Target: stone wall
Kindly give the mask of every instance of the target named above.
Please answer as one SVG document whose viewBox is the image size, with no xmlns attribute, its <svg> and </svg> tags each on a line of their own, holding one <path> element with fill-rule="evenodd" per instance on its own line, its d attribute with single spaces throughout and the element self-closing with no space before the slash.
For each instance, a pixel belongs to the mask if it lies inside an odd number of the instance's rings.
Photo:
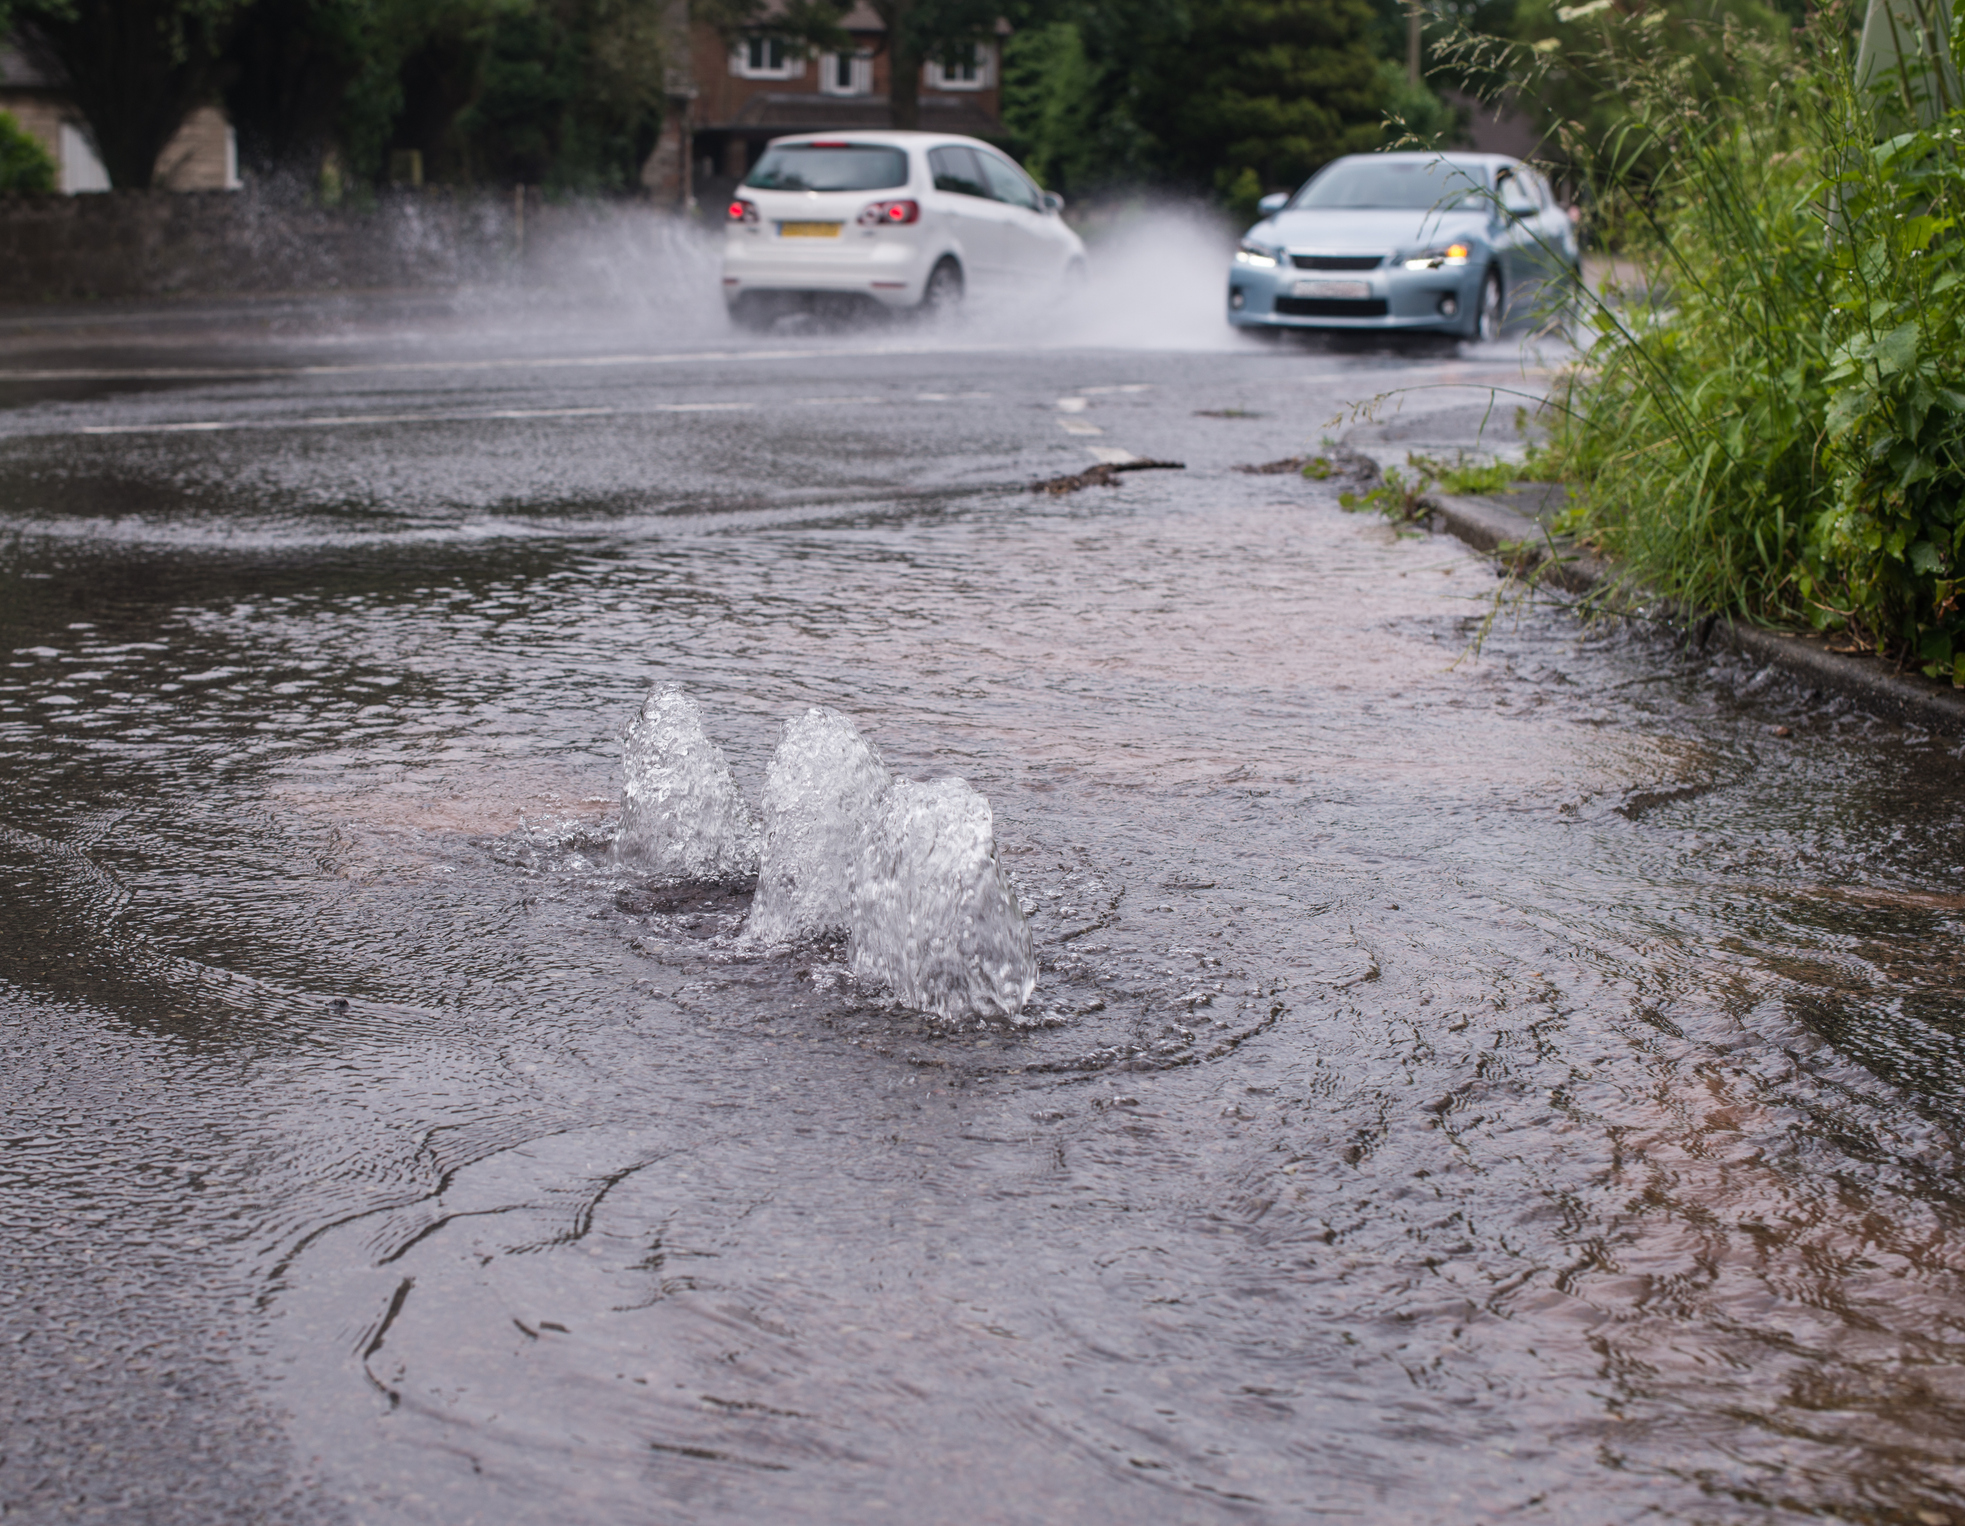
<svg viewBox="0 0 1965 1526">
<path fill-rule="evenodd" d="M 119 191 L 93 195 L 0 196 L 0 304 L 266 293 L 450 287 L 499 277 L 518 265 L 518 237 L 513 205 L 508 199 L 453 196 L 429 192 L 389 197 L 369 209 L 328 209 L 279 202 L 242 192 Z M 528 208 L 532 242 L 549 239 L 560 209 Z"/>
</svg>

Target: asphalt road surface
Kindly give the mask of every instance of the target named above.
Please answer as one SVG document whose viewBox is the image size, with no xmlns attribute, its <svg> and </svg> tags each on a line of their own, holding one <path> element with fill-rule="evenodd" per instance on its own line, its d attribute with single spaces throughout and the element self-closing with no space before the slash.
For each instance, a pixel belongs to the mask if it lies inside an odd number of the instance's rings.
<svg viewBox="0 0 1965 1526">
<path fill-rule="evenodd" d="M 1563 357 L 1528 347 L 1336 350 L 1240 341 L 1136 302 L 1099 320 L 729 337 L 711 324 L 586 308 L 354 301 L 15 316 L 0 332 L 0 1516 L 37 1522 L 1242 1521 L 1965 1522 L 1957 759 L 1950 746 L 1629 625 L 1514 596 L 1462 546 L 1339 508 L 1343 480 L 1235 470 L 1343 445 L 1379 456 L 1520 448 L 1515 419 Z M 742 894 L 668 895 L 612 859 L 622 730 L 653 682 L 684 682 L 753 793 L 785 719 L 816 703 L 853 715 L 898 774 L 962 776 L 991 799 L 999 854 L 1028 911 L 1042 967 L 1029 1026 L 935 1024 L 851 985 L 836 945 L 763 956 L 738 945 Z M 1030 484 L 1138 456 L 1185 463 L 1054 496 Z"/>
</svg>

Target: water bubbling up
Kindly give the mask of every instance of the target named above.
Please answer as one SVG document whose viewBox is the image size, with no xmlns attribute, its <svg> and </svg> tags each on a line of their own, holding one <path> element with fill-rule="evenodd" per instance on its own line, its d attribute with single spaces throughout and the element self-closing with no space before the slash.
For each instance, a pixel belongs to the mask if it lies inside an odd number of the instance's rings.
<svg viewBox="0 0 1965 1526">
<path fill-rule="evenodd" d="M 995 856 L 992 814 L 986 798 L 953 776 L 922 784 L 898 779 L 884 798 L 882 811 L 865 823 L 851 882 L 852 972 L 858 981 L 887 987 L 909 1005 L 948 1018 L 972 1015 L 1016 1019 L 1036 986 L 1036 962 L 1027 923 Z"/>
<path fill-rule="evenodd" d="M 624 804 L 618 858 L 669 882 L 758 879 L 744 943 L 768 948 L 845 931 L 850 940 L 850 968 L 858 984 L 889 990 L 909 1006 L 947 1019 L 1018 1018 L 1035 987 L 1038 966 L 1020 903 L 997 862 L 988 800 L 958 777 L 921 784 L 893 777 L 850 719 L 830 707 L 814 707 L 786 724 L 763 786 L 763 837 L 722 752 L 708 736 L 698 706 L 673 682 L 654 690 L 628 734 Z"/>
<path fill-rule="evenodd" d="M 654 689 L 627 733 L 622 821 L 616 845 L 619 857 L 656 878 L 671 881 L 726 882 L 752 878 L 758 871 L 758 826 L 721 749 L 707 736 L 699 707 L 673 682 Z"/>
<path fill-rule="evenodd" d="M 865 824 L 877 816 L 893 777 L 850 719 L 831 707 L 815 707 L 788 723 L 767 772 L 762 798 L 763 834 L 758 886 L 745 937 L 755 943 L 774 945 L 850 930 L 849 882 Z"/>
</svg>

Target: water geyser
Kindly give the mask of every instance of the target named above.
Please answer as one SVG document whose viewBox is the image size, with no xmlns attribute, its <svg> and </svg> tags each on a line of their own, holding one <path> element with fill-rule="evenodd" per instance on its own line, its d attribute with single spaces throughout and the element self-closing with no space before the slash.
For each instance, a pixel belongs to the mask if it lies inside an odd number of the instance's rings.
<svg viewBox="0 0 1965 1526">
<path fill-rule="evenodd" d="M 745 937 L 761 944 L 776 944 L 851 930 L 849 883 L 865 824 L 879 814 L 882 800 L 893 784 L 892 776 L 850 719 L 831 707 L 814 707 L 788 723 L 767 772 L 762 798 L 763 828 L 758 886 Z"/>
<path fill-rule="evenodd" d="M 757 877 L 744 943 L 765 949 L 844 932 L 855 982 L 888 990 L 911 1007 L 946 1018 L 1018 1019 L 1036 984 L 1036 961 L 1023 911 L 996 858 L 990 803 L 959 777 L 920 783 L 893 777 L 851 720 L 831 707 L 814 707 L 786 723 L 765 778 L 761 829 L 694 702 L 672 682 L 654 690 L 628 733 L 623 817 L 616 848 L 620 860 L 666 881 L 728 881 Z"/>
<path fill-rule="evenodd" d="M 618 857 L 656 878 L 671 881 L 729 882 L 751 879 L 758 869 L 759 828 L 721 749 L 707 736 L 699 707 L 676 683 L 665 683 L 653 690 L 627 733 L 622 821 L 616 843 Z"/>
</svg>

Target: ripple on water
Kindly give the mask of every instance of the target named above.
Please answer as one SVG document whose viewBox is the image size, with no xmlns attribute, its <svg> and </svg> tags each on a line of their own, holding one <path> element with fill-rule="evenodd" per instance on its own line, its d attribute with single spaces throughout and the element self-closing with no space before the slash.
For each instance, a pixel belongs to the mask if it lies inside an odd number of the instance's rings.
<svg viewBox="0 0 1965 1526">
<path fill-rule="evenodd" d="M 0 840 L 11 1116 L 0 1209 L 27 1249 L 0 1302 L 63 1406 L 133 1388 L 170 1414 L 194 1369 L 241 1499 L 263 1502 L 318 1466 L 315 1509 L 385 1520 L 919 1515 L 1293 1520 L 1314 1509 L 1454 1523 L 1500 1507 L 1594 1520 L 1965 1519 L 1955 1447 L 1965 1246 L 1957 1187 L 1956 761 L 1920 739 L 1655 640 L 1532 606 L 1498 622 L 1482 660 L 1452 665 L 1485 611 L 1457 546 L 1363 535 L 1315 489 L 1211 482 L 1052 509 L 1021 496 L 605 537 L 585 508 L 577 547 L 545 535 L 418 557 L 344 538 L 337 562 L 161 553 L 140 579 L 112 547 L 14 604 L 0 723 L 12 787 Z M 661 676 L 700 696 L 739 790 L 756 796 L 786 713 L 848 705 L 897 774 L 974 781 L 1039 964 L 1030 1028 L 932 1021 L 855 987 L 837 940 L 767 954 L 742 943 L 747 891 L 662 885 L 609 857 L 618 757 L 608 726 Z M 265 1394 L 304 1419 L 304 1456 L 283 1473 L 252 1417 Z M 116 591 L 71 632 L 83 584 Z"/>
</svg>

